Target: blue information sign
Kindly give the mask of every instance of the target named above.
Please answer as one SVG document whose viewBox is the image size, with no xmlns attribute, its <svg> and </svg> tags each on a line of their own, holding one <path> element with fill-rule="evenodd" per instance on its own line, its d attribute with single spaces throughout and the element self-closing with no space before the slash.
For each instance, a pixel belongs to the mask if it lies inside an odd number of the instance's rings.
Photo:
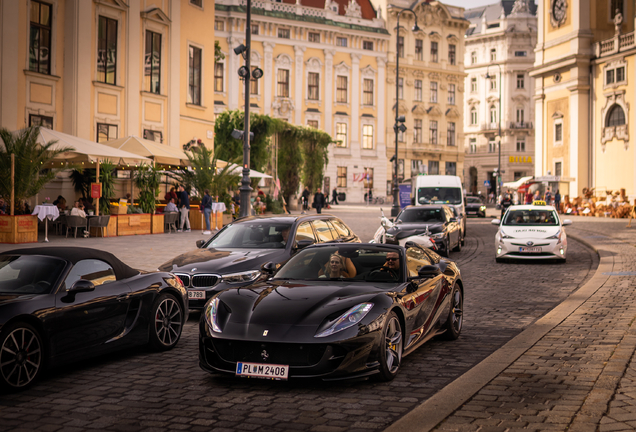
<svg viewBox="0 0 636 432">
<path fill-rule="evenodd" d="M 490 187 L 490 182 L 489 180 L 485 180 L 484 182 L 484 186 L 486 187 Z"/>
<path fill-rule="evenodd" d="M 400 184 L 399 187 L 399 196 L 400 208 L 403 208 L 411 204 L 411 185 L 409 184 Z"/>
</svg>

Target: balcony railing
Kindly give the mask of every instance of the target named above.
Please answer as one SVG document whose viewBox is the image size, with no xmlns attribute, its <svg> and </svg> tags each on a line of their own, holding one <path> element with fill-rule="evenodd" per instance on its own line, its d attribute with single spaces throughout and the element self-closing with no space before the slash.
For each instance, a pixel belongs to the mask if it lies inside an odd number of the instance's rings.
<svg viewBox="0 0 636 432">
<path fill-rule="evenodd" d="M 494 130 L 498 130 L 499 126 L 500 125 L 496 122 L 489 122 L 487 123 L 482 123 L 480 129 L 483 131 Z"/>
<path fill-rule="evenodd" d="M 533 129 L 533 123 L 531 122 L 511 122 L 510 125 L 510 129 Z"/>
<path fill-rule="evenodd" d="M 636 44 L 634 32 L 624 34 L 615 34 L 615 36 L 610 39 L 598 42 L 599 43 L 594 44 L 594 50 L 596 57 L 611 55 L 634 48 Z"/>
</svg>

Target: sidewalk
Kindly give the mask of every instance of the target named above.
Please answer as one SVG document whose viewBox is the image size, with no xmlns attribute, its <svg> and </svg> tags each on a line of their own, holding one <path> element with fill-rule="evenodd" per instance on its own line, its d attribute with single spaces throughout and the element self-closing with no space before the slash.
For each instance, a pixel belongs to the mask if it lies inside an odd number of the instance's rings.
<svg viewBox="0 0 636 432">
<path fill-rule="evenodd" d="M 573 226 L 567 228 L 568 235 L 583 242 L 597 251 L 600 256 L 599 267 L 591 280 L 558 306 L 471 370 L 388 428 L 387 431 L 417 430 L 468 431 L 611 431 L 636 430 L 636 327 L 633 323 L 636 319 L 636 228 L 626 229 L 627 220 L 583 217 L 573 216 Z"/>
</svg>

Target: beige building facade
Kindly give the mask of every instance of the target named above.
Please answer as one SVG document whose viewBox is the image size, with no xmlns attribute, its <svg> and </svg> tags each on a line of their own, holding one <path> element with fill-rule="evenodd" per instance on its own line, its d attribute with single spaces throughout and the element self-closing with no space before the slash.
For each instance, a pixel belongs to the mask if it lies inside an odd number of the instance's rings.
<svg viewBox="0 0 636 432">
<path fill-rule="evenodd" d="M 535 126 L 537 130 L 535 152 L 535 176 L 542 177 L 560 189 L 561 195 L 581 196 L 584 188 L 594 188 L 602 197 L 604 191 L 625 188 L 627 195 L 636 196 L 636 178 L 634 171 L 636 153 L 630 139 L 633 134 L 634 115 L 633 104 L 636 90 L 634 56 L 634 2 L 619 0 L 606 1 L 594 0 L 543 0 L 538 3 L 539 23 L 535 65 L 531 74 L 535 79 Z"/>
<path fill-rule="evenodd" d="M 214 94 L 211 74 L 214 69 L 214 28 L 207 24 L 214 20 L 214 1 L 208 0 L 0 0 L 0 125 L 11 130 L 33 125 L 40 125 L 92 141 L 102 142 L 126 136 L 135 135 L 178 148 L 195 138 L 213 147 L 214 114 Z"/>
<path fill-rule="evenodd" d="M 375 2 L 384 17 L 391 34 L 388 50 L 386 104 L 387 108 L 384 114 L 386 119 L 387 167 L 389 174 L 385 194 L 391 195 L 391 182 L 394 169 L 390 160 L 395 154 L 396 134 L 394 130 L 396 105 L 399 115 L 405 115 L 406 133 L 398 132 L 398 182 L 407 182 L 421 174 L 457 175 L 464 179 L 464 144 L 463 119 L 464 77 L 464 36 L 469 23 L 464 17 L 464 9 L 445 5 L 437 1 L 428 2 L 422 1 L 415 3 L 400 0 L 388 1 Z M 413 8 L 420 31 L 412 32 L 415 21 L 412 13 L 406 12 L 400 16 L 400 33 L 396 36 L 397 16 L 401 8 Z M 399 56 L 399 77 L 396 82 L 396 56 Z M 396 102 L 396 84 L 398 89 Z"/>
<path fill-rule="evenodd" d="M 386 54 L 389 36 L 384 23 L 368 0 L 332 1 L 317 0 L 285 1 L 253 0 L 252 4 L 251 25 L 251 66 L 261 68 L 265 73 L 261 79 L 251 83 L 250 111 L 268 115 L 299 125 L 311 126 L 329 133 L 335 142 L 329 146 L 329 161 L 325 170 L 323 190 L 330 193 L 334 188 L 346 197 L 344 202 L 362 202 L 364 193 L 370 188 L 377 194 L 382 191 L 387 178 L 385 140 L 385 110 Z M 231 50 L 244 42 L 246 19 L 244 11 L 244 0 L 216 0 L 215 36 L 226 58 L 215 66 L 215 112 L 244 108 L 244 85 L 236 73 L 245 62 Z"/>
</svg>

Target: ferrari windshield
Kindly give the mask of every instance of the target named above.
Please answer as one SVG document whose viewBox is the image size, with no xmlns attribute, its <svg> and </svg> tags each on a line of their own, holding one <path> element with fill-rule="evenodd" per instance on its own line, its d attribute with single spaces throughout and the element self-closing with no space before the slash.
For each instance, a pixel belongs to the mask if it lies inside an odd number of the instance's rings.
<svg viewBox="0 0 636 432">
<path fill-rule="evenodd" d="M 275 276 L 274 280 L 297 280 L 312 281 L 331 280 L 389 282 L 401 282 L 403 278 L 403 258 L 397 249 L 383 247 L 347 245 L 339 245 L 337 246 L 330 246 L 310 247 L 299 252 L 281 268 Z"/>
<path fill-rule="evenodd" d="M 218 233 L 207 246 L 207 248 L 237 248 L 260 249 L 285 249 L 291 228 L 291 223 L 257 220 L 238 223 L 230 224 Z"/>
<path fill-rule="evenodd" d="M 66 266 L 66 262 L 60 259 L 51 257 L 30 255 L 18 256 L 11 256 L 0 256 L 0 293 L 5 294 L 43 294 L 50 293 L 55 286 L 58 279 Z"/>
<path fill-rule="evenodd" d="M 558 216 L 554 210 L 536 209 L 522 210 L 510 210 L 506 213 L 503 225 L 518 226 L 516 225 L 531 226 L 559 226 L 559 220 Z"/>
<path fill-rule="evenodd" d="M 397 219 L 399 221 L 406 223 L 441 223 L 445 222 L 445 215 L 442 208 L 410 208 L 412 209 L 407 209 L 401 212 Z"/>
<path fill-rule="evenodd" d="M 462 204 L 462 190 L 457 187 L 420 187 L 417 194 L 418 198 L 418 204 L 453 204 L 455 205 Z"/>
</svg>

